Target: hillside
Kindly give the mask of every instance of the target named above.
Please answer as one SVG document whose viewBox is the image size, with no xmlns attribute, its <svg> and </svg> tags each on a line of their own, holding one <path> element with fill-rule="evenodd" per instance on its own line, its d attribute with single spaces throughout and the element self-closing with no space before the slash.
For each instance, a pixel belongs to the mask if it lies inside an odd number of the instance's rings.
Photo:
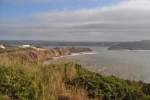
<svg viewBox="0 0 150 100">
<path fill-rule="evenodd" d="M 69 47 L 65 47 L 67 48 L 57 48 L 49 49 L 35 48 L 37 49 L 31 48 L 12 48 L 4 49 L 0 49 L 0 57 L 2 57 L 8 54 L 9 54 L 10 59 L 12 57 L 13 59 L 14 55 L 16 57 L 18 57 L 19 61 L 21 60 L 36 61 L 42 61 L 50 59 L 53 59 L 53 57 L 57 57 L 61 56 L 70 55 L 73 53 L 88 52 L 92 51 L 91 49 L 87 48 L 70 47 Z"/>
<path fill-rule="evenodd" d="M 124 49 L 133 50 L 150 50 L 150 41 L 148 40 L 146 40 L 144 41 L 130 42 L 116 43 L 118 44 L 113 45 L 108 48 L 110 50 L 120 50 Z"/>
<path fill-rule="evenodd" d="M 32 40 L 0 40 L 0 43 L 3 44 L 12 45 L 16 45 L 14 46 L 19 45 L 28 44 L 38 46 L 46 46 L 44 47 L 51 46 L 55 46 L 53 47 L 62 46 L 110 46 L 117 43 L 119 42 L 104 41 L 96 42 L 87 42 L 89 41 L 84 42 L 78 41 L 79 42 L 75 41 L 77 42 L 68 41 L 64 42 L 66 41 L 46 41 L 42 40 L 44 41 L 40 40 L 36 40 L 38 41 Z"/>
<path fill-rule="evenodd" d="M 47 57 L 45 51 L 40 51 L 40 53 L 29 53 L 32 51 L 28 50 L 24 50 L 24 51 L 7 52 L 0 54 L 3 57 L 0 57 L 0 100 L 150 100 L 150 84 L 147 84 L 142 82 L 138 82 L 120 79 L 113 76 L 104 76 L 99 73 L 92 72 L 87 69 L 83 66 L 75 62 L 65 61 L 63 62 L 59 61 L 55 61 L 50 64 L 46 65 L 42 63 L 43 58 L 46 59 Z M 37 56 L 41 56 L 41 61 L 35 60 Z M 62 51 L 62 47 L 61 49 L 54 49 L 57 51 Z M 52 52 L 51 50 L 47 53 L 50 54 L 50 51 Z M 64 51 L 63 53 L 60 54 L 64 54 Z"/>
</svg>

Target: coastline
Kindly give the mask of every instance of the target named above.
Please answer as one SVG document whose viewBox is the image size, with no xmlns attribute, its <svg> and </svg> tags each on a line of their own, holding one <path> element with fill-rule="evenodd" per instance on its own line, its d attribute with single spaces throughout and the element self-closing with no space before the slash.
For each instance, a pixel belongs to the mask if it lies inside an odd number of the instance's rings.
<svg viewBox="0 0 150 100">
<path fill-rule="evenodd" d="M 116 98 L 117 99 L 125 100 L 128 95 L 132 98 L 126 100 L 138 100 L 137 97 L 141 100 L 149 100 L 149 91 L 147 92 L 149 88 L 149 84 L 142 81 L 127 80 L 114 75 L 108 75 L 103 74 L 103 71 L 107 70 L 105 66 L 101 69 L 96 69 L 96 71 L 92 70 L 87 66 L 82 65 L 70 60 L 70 58 L 75 58 L 67 56 L 75 56 L 79 57 L 79 56 L 83 59 L 81 55 L 88 55 L 92 56 L 94 54 L 98 55 L 104 53 L 99 51 L 97 52 L 93 51 L 89 51 L 83 52 L 82 51 L 74 53 L 65 49 L 59 49 L 57 48 L 50 51 L 36 51 L 25 49 L 27 50 L 16 52 L 12 52 L 2 56 L 1 59 L 1 66 L 0 70 L 1 76 L 2 81 L 0 82 L 1 86 L 4 86 L 4 91 L 2 90 L 0 91 L 2 96 L 10 98 L 23 99 L 21 98 L 36 100 L 39 98 L 48 97 L 48 100 L 53 96 L 55 100 L 56 100 L 60 97 L 74 98 L 79 95 L 83 96 L 88 99 L 83 99 L 81 98 L 77 100 L 84 100 L 102 98 L 102 100 L 106 100 L 106 97 L 112 99 Z M 17 95 L 10 96 L 9 94 L 14 94 L 14 90 Z M 26 90 L 22 92 L 22 88 Z M 82 89 L 82 93 L 78 92 Z M 112 56 L 108 54 L 108 57 Z M 47 61 L 46 58 L 50 58 Z M 39 57 L 39 62 L 37 61 Z M 119 94 L 121 90 L 121 95 Z M 5 98 L 1 100 L 6 100 Z M 67 59 L 67 61 L 63 61 Z M 39 95 L 43 93 L 43 95 Z M 10 87 L 9 89 L 8 84 Z M 92 57 L 89 58 L 92 59 Z M 42 88 L 45 87 L 45 89 Z M 6 92 L 9 91 L 9 93 Z M 31 96 L 32 93 L 32 99 Z M 127 70 L 128 72 L 128 67 Z M 28 83 L 26 84 L 23 83 Z"/>
<path fill-rule="evenodd" d="M 97 54 L 97 52 L 96 51 L 92 51 L 90 52 L 84 52 L 76 53 L 72 53 L 69 55 L 62 56 L 56 57 L 52 57 L 52 60 L 56 60 L 60 58 L 68 57 L 71 56 L 75 56 L 86 55 L 90 55 Z"/>
<path fill-rule="evenodd" d="M 95 51 L 92 51 L 88 52 L 84 52 L 76 53 L 72 53 L 69 55 L 60 56 L 56 57 L 53 57 L 49 59 L 44 61 L 43 64 L 47 64 L 46 65 L 50 63 L 50 61 L 58 60 L 59 59 L 67 57 L 79 56 L 84 55 L 92 55 L 97 54 L 99 53 Z"/>
</svg>

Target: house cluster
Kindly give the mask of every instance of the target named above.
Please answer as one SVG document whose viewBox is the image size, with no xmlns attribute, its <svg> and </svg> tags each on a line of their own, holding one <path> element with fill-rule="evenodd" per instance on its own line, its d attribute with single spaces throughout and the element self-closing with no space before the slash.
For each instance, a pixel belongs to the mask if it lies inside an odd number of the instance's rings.
<svg viewBox="0 0 150 100">
<path fill-rule="evenodd" d="M 17 47 L 21 48 L 25 48 L 23 49 L 27 48 L 31 48 L 38 51 L 43 51 L 47 49 L 40 48 L 30 45 L 22 45 Z M 6 49 L 7 47 L 5 45 L 1 44 L 0 45 L 0 49 Z"/>
<path fill-rule="evenodd" d="M 30 45 L 22 45 L 18 47 L 21 48 L 30 48 L 34 49 L 38 51 L 43 51 L 47 49 L 40 48 Z"/>
</svg>

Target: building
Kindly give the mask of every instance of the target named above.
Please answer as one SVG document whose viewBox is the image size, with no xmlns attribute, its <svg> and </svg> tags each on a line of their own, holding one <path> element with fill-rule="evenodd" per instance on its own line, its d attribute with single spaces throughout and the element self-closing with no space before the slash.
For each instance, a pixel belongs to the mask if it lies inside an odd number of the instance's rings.
<svg viewBox="0 0 150 100">
<path fill-rule="evenodd" d="M 22 45 L 18 47 L 23 48 L 31 48 L 38 51 L 45 51 L 47 49 L 42 48 L 34 47 L 36 46 L 26 45 Z"/>
<path fill-rule="evenodd" d="M 4 45 L 0 45 L 1 50 L 2 49 L 6 49 L 6 47 Z"/>
<path fill-rule="evenodd" d="M 22 46 L 18 46 L 21 48 L 31 48 L 31 45 L 20 45 Z"/>
</svg>

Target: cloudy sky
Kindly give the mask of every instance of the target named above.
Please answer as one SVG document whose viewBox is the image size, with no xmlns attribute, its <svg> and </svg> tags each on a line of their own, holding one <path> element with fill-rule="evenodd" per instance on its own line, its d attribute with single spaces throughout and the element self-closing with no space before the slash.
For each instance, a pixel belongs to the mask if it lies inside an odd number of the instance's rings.
<svg viewBox="0 0 150 100">
<path fill-rule="evenodd" d="M 52 40 L 67 41 L 123 41 L 146 40 L 150 40 L 150 0 L 0 0 L 0 40 L 12 40 L 16 39 L 23 40 L 47 40 L 54 41 Z"/>
</svg>

